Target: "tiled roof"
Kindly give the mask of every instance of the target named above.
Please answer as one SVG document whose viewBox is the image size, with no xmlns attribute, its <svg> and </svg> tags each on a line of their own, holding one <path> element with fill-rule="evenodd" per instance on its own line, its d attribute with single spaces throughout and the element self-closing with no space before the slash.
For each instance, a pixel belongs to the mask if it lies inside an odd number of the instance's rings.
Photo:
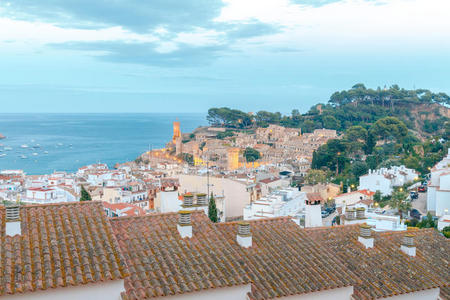
<svg viewBox="0 0 450 300">
<path fill-rule="evenodd" d="M 413 259 L 418 261 L 425 269 L 438 277 L 448 285 L 441 288 L 441 299 L 450 299 L 450 260 L 449 256 L 450 250 L 450 240 L 444 237 L 435 230 L 431 228 L 432 229 L 413 230 L 409 230 L 408 233 L 414 235 L 414 237 L 416 248 L 416 257 Z M 379 233 L 379 236 L 390 241 L 396 245 L 400 244 L 403 236 L 404 235 L 397 232 L 386 232 L 384 233 Z"/>
<path fill-rule="evenodd" d="M 130 277 L 125 279 L 125 291 L 122 295 L 122 299 L 142 299 L 186 293 L 212 288 L 226 287 L 250 283 L 242 267 L 243 261 L 238 252 L 231 247 L 226 239 L 222 238 L 213 224 L 203 212 L 192 212 L 193 232 L 193 237 L 182 239 L 177 231 L 178 213 L 172 213 L 110 219 L 130 271 Z"/>
<path fill-rule="evenodd" d="M 306 229 L 308 235 L 323 246 L 328 248 L 342 263 L 346 267 L 352 270 L 363 282 L 354 286 L 354 299 L 370 299 L 394 296 L 416 291 L 445 286 L 450 280 L 448 272 L 449 268 L 448 253 L 450 253 L 450 244 L 444 237 L 440 236 L 432 230 L 421 231 L 413 234 L 420 236 L 416 241 L 417 249 L 417 257 L 410 257 L 400 250 L 400 243 L 406 232 L 374 233 L 374 248 L 367 249 L 358 241 L 359 225 L 342 226 L 315 228 Z"/>
<path fill-rule="evenodd" d="M 306 231 L 301 229 L 288 217 L 275 218 L 250 221 L 252 234 L 252 248 L 243 248 L 236 243 L 236 234 L 238 230 L 238 222 L 220 223 L 216 225 L 219 231 L 225 236 L 236 251 L 241 253 L 245 263 L 245 269 L 253 284 L 252 293 L 248 296 L 252 299 L 268 299 L 298 294 L 302 294 L 354 285 L 359 280 L 350 270 L 341 266 L 340 262 L 321 245 L 316 243 L 308 235 Z"/>
<path fill-rule="evenodd" d="M 321 201 L 322 203 L 323 199 L 319 192 L 317 193 L 313 192 L 311 193 L 307 193 L 307 199 L 310 201 Z"/>
<path fill-rule="evenodd" d="M 20 214 L 22 233 L 13 237 L 5 235 L 4 207 L 0 207 L 1 227 L 1 241 L 0 254 L 1 258 L 0 273 L 0 295 L 21 293 L 60 287 L 73 286 L 102 281 L 121 279 L 127 276 L 128 272 L 110 224 L 105 217 L 101 203 L 91 202 L 81 203 L 22 206 Z"/>
</svg>

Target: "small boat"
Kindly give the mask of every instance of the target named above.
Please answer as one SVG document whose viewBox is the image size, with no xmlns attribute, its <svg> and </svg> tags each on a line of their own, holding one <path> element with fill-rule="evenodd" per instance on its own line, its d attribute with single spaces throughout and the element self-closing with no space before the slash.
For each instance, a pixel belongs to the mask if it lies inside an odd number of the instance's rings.
<svg viewBox="0 0 450 300">
<path fill-rule="evenodd" d="M 63 146 L 63 144 L 61 143 L 56 144 L 59 146 Z"/>
<path fill-rule="evenodd" d="M 41 147 L 40 146 L 38 143 L 37 145 L 34 145 L 31 147 L 36 149 Z"/>
<path fill-rule="evenodd" d="M 14 149 L 10 147 L 9 147 L 5 147 L 4 150 L 6 151 L 10 151 Z"/>
<path fill-rule="evenodd" d="M 21 155 L 20 158 L 23 159 L 27 159 L 27 156 L 23 155 Z"/>
<path fill-rule="evenodd" d="M 49 152 L 48 151 L 44 151 L 44 154 L 48 154 Z"/>
<path fill-rule="evenodd" d="M 24 144 L 19 147 L 23 148 L 28 148 L 29 146 L 25 144 Z"/>
<path fill-rule="evenodd" d="M 39 154 L 35 152 L 31 154 L 34 156 L 37 156 Z"/>
<path fill-rule="evenodd" d="M 3 157 L 7 155 L 3 153 L 1 155 L 0 153 L 0 157 Z"/>
</svg>

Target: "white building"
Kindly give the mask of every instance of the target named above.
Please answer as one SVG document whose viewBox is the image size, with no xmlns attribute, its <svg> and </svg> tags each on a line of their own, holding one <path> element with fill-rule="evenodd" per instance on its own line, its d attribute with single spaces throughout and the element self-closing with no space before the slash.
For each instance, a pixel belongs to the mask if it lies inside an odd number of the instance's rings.
<svg viewBox="0 0 450 300">
<path fill-rule="evenodd" d="M 450 226 L 450 215 L 444 215 L 438 219 L 438 223 L 437 228 L 440 232 L 441 231 L 446 227 Z"/>
<path fill-rule="evenodd" d="M 389 195 L 393 192 L 393 188 L 401 186 L 406 183 L 411 182 L 418 178 L 418 174 L 415 170 L 407 168 L 403 166 L 394 166 L 390 168 L 382 168 L 375 170 L 369 170 L 369 173 L 360 177 L 359 179 L 360 181 L 359 190 L 367 189 L 373 192 L 380 191 L 382 195 Z"/>
<path fill-rule="evenodd" d="M 344 225 L 356 224 L 360 224 L 365 223 L 371 226 L 373 231 L 403 231 L 407 230 L 407 227 L 398 215 L 388 215 L 382 214 L 375 210 L 370 208 L 362 202 L 355 203 L 357 204 L 342 207 L 342 214 L 345 215 L 343 222 Z"/>
<path fill-rule="evenodd" d="M 359 191 L 355 191 L 338 195 L 334 198 L 336 206 L 336 207 L 340 207 L 348 205 L 354 205 L 360 202 L 362 202 L 368 204 L 372 202 L 373 202 L 373 196 L 375 193 L 371 191 L 367 190 L 357 190 Z"/>
<path fill-rule="evenodd" d="M 40 187 L 31 187 L 26 190 L 25 197 L 21 199 L 23 202 L 43 204 L 54 203 L 73 202 L 78 200 L 78 196 L 68 190 L 56 186 L 54 187 L 42 186 Z"/>
<path fill-rule="evenodd" d="M 295 188 L 285 188 L 283 189 L 277 190 L 266 196 L 260 198 L 244 208 L 243 212 L 244 220 L 260 219 L 262 218 L 286 216 L 293 216 L 305 208 L 306 193 L 302 192 Z"/>
<path fill-rule="evenodd" d="M 428 186 L 427 201 L 427 210 L 433 213 L 437 216 L 441 216 L 448 213 L 450 210 L 450 149 L 449 147 L 447 156 L 441 161 L 437 164 L 431 169 L 431 175 L 430 182 Z"/>
<path fill-rule="evenodd" d="M 178 189 L 175 188 L 171 190 L 168 189 L 159 191 L 155 200 L 155 207 L 159 207 L 160 212 L 162 213 L 173 212 L 177 212 L 181 209 L 182 201 L 179 196 Z"/>
</svg>

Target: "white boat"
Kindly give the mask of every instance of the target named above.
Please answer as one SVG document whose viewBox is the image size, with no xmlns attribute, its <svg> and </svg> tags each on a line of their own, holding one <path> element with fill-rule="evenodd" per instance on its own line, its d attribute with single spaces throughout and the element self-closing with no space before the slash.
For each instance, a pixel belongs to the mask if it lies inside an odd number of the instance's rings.
<svg viewBox="0 0 450 300">
<path fill-rule="evenodd" d="M 21 155 L 20 158 L 23 159 L 27 159 L 27 156 L 23 155 Z"/>
<path fill-rule="evenodd" d="M 59 146 L 63 146 L 63 144 L 61 143 L 56 144 Z"/>
<path fill-rule="evenodd" d="M 36 153 L 32 153 L 33 156 L 37 156 L 39 154 L 35 152 Z"/>
<path fill-rule="evenodd" d="M 0 157 L 3 157 L 7 155 L 3 153 L 1 155 L 0 153 Z"/>
<path fill-rule="evenodd" d="M 9 147 L 5 147 L 4 150 L 6 151 L 10 151 L 14 149 L 10 147 Z"/>
<path fill-rule="evenodd" d="M 19 147 L 23 148 L 28 148 L 29 146 L 25 144 L 24 144 Z"/>
<path fill-rule="evenodd" d="M 44 154 L 48 154 L 49 152 L 48 151 L 44 151 Z"/>
</svg>

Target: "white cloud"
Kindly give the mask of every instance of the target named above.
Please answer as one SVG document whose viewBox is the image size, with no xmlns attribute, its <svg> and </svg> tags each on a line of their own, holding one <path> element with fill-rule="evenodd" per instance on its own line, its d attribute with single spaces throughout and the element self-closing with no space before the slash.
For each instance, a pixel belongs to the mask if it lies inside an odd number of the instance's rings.
<svg viewBox="0 0 450 300">
<path fill-rule="evenodd" d="M 201 28 L 197 28 L 194 32 L 180 32 L 174 40 L 176 42 L 187 44 L 194 46 L 202 46 L 217 45 L 221 43 L 221 39 L 225 33 L 218 32 L 214 30 L 209 30 Z"/>
<path fill-rule="evenodd" d="M 117 41 L 122 40 L 125 42 L 150 42 L 157 41 L 157 38 L 149 34 L 146 35 L 134 33 L 117 26 L 98 30 L 82 29 L 62 28 L 48 23 L 38 22 L 31 22 L 8 19 L 9 18 L 0 18 L 0 45 L 5 44 L 9 47 L 20 48 L 24 46 L 30 47 L 30 44 L 35 50 L 40 47 L 52 43 L 61 43 L 73 41 Z"/>
<path fill-rule="evenodd" d="M 404 46 L 425 47 L 429 44 L 450 47 L 450 19 L 447 15 L 450 11 L 450 0 L 374 0 L 370 1 L 360 0 L 345 0 L 317 7 L 294 4 L 287 0 L 225 0 L 226 6 L 216 21 L 225 22 L 243 22 L 249 20 L 256 20 L 266 23 L 283 26 L 285 32 L 281 34 L 259 38 L 260 41 L 272 45 L 324 49 L 328 47 L 340 47 L 350 50 L 355 49 L 389 46 L 400 47 Z"/>
</svg>

